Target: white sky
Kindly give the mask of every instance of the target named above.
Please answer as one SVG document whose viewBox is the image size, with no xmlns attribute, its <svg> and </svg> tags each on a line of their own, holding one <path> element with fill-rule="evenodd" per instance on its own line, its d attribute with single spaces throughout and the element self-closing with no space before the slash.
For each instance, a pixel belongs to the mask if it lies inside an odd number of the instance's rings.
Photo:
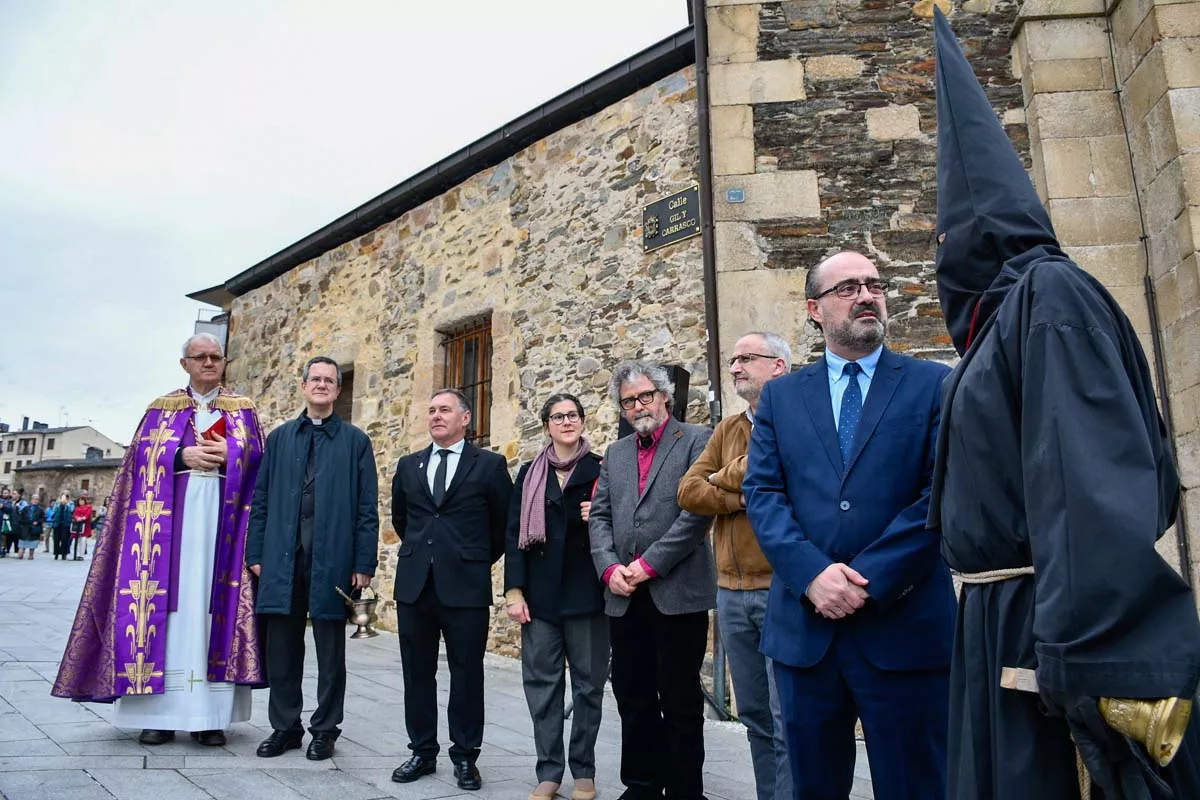
<svg viewBox="0 0 1200 800">
<path fill-rule="evenodd" d="M 436 2 L 420 0 L 0 0 L 0 420 L 19 427 L 22 415 L 51 424 L 89 424 L 125 444 L 150 398 L 184 384 L 178 351 L 203 306 L 183 296 L 227 279 L 511 119 L 687 25 L 687 0 L 459 0 Z"/>
</svg>

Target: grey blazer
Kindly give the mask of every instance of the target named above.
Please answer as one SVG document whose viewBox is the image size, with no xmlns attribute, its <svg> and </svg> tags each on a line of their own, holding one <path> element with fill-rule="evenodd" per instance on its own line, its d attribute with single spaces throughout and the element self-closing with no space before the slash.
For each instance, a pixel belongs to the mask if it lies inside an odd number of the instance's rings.
<svg viewBox="0 0 1200 800">
<path fill-rule="evenodd" d="M 638 495 L 637 435 L 626 436 L 610 445 L 603 461 L 589 516 L 589 533 L 593 562 L 600 576 L 614 563 L 630 564 L 637 552 L 659 575 L 637 588 L 637 592 L 649 590 L 657 609 L 666 615 L 705 611 L 716 606 L 716 579 L 712 556 L 706 535 L 712 518 L 681 510 L 677 502 L 678 483 L 692 463 L 699 457 L 712 433 L 709 428 L 680 422 L 670 418 L 654 456 L 643 495 Z M 629 598 L 617 596 L 605 588 L 605 612 L 610 616 L 623 616 L 629 605 Z"/>
</svg>

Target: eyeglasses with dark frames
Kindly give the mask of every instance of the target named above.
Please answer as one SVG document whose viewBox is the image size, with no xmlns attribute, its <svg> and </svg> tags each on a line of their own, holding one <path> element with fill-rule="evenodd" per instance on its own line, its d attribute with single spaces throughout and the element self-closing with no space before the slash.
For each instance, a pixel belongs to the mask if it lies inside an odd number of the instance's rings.
<svg viewBox="0 0 1200 800">
<path fill-rule="evenodd" d="M 224 355 L 202 354 L 200 355 L 188 355 L 184 357 L 187 360 L 200 363 L 214 363 L 218 364 L 225 361 Z"/>
<path fill-rule="evenodd" d="M 871 296 L 880 297 L 886 294 L 890 285 L 888 281 L 883 279 L 871 279 L 865 281 L 845 280 L 824 291 L 817 294 L 813 299 L 819 299 L 833 293 L 840 299 L 847 300 L 857 297 L 860 292 L 860 287 L 866 287 Z"/>
<path fill-rule="evenodd" d="M 550 414 L 548 418 L 551 423 L 558 425 L 568 422 L 575 423 L 580 421 L 581 415 L 577 412 L 573 411 L 571 412 Z"/>
<path fill-rule="evenodd" d="M 733 356 L 728 361 L 728 365 L 731 369 L 737 362 L 744 366 L 749 364 L 754 360 L 758 358 L 769 359 L 778 359 L 783 357 L 779 356 L 756 353 L 747 353 Z"/>
<path fill-rule="evenodd" d="M 642 392 L 635 396 L 625 397 L 620 398 L 619 403 L 620 407 L 625 410 L 632 410 L 636 403 L 646 407 L 652 403 L 658 390 L 651 390 Z"/>
</svg>

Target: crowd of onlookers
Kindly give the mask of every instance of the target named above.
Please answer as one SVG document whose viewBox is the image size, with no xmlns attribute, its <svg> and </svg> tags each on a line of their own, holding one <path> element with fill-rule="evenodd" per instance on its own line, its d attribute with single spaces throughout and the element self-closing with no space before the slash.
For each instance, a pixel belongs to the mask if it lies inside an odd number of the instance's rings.
<svg viewBox="0 0 1200 800">
<path fill-rule="evenodd" d="M 63 492 L 56 501 L 47 505 L 40 493 L 34 492 L 26 500 L 24 488 L 18 487 L 15 491 L 5 486 L 0 492 L 0 559 L 12 553 L 19 559 L 33 559 L 40 545 L 46 553 L 53 551 L 54 559 L 82 561 L 88 551 L 87 542 L 104 520 L 105 510 L 103 506 L 98 509 L 93 508 L 87 490 L 80 491 L 73 502 L 69 492 Z"/>
</svg>

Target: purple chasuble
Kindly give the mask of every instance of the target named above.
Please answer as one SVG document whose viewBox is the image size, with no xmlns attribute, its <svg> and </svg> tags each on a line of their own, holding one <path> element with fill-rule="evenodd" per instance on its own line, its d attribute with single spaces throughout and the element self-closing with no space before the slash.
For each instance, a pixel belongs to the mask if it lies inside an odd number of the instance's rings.
<svg viewBox="0 0 1200 800">
<path fill-rule="evenodd" d="M 193 422 L 195 402 L 188 392 L 181 390 L 157 399 L 148 409 L 121 464 L 103 529 L 98 533 L 92 564 L 52 694 L 83 701 L 108 702 L 127 694 L 162 694 L 165 663 L 167 612 L 176 610 L 179 568 L 178 558 L 187 475 L 174 475 L 175 452 L 197 440 Z M 245 537 L 252 492 L 263 448 L 263 440 L 252 401 L 222 389 L 212 404 L 225 420 L 228 451 L 216 542 L 210 609 L 212 620 L 209 639 L 208 681 L 261 685 L 265 680 L 254 603 L 254 588 L 244 564 Z"/>
</svg>

